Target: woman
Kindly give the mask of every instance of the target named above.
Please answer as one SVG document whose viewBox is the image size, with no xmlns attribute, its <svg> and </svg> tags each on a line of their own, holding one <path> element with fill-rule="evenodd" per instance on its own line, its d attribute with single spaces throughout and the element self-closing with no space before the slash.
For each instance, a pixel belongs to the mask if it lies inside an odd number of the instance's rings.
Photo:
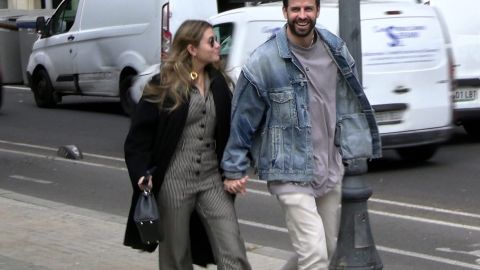
<svg viewBox="0 0 480 270">
<path fill-rule="evenodd" d="M 219 269 L 250 269 L 243 240 L 240 233 L 232 196 L 224 191 L 219 164 L 229 135 L 231 95 L 226 79 L 220 67 L 219 46 L 211 25 L 205 21 L 189 20 L 180 26 L 174 38 L 170 54 L 163 64 L 159 75 L 155 76 L 146 88 L 133 116 L 131 126 L 125 142 L 125 158 L 134 191 L 124 244 L 136 248 L 152 252 L 157 245 L 148 246 L 141 244 L 137 230 L 133 221 L 133 210 L 143 186 L 143 176 L 148 169 L 156 167 L 153 177 L 149 177 L 148 184 L 157 200 L 160 214 L 161 228 L 164 238 L 159 245 L 159 264 L 161 270 L 180 269 L 178 270 L 193 269 L 192 263 L 203 265 L 215 261 Z"/>
</svg>

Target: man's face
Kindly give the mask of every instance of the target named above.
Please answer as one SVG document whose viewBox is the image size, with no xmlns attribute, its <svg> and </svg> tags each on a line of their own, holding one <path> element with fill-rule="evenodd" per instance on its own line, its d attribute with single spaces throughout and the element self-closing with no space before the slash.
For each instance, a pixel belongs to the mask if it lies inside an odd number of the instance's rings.
<svg viewBox="0 0 480 270">
<path fill-rule="evenodd" d="M 283 8 L 283 12 L 284 16 L 287 20 L 288 26 L 290 30 L 291 34 L 301 38 L 306 37 L 311 33 L 315 26 L 317 17 L 319 16 L 319 7 L 316 6 L 315 0 L 289 0 L 289 4 L 287 8 Z"/>
</svg>

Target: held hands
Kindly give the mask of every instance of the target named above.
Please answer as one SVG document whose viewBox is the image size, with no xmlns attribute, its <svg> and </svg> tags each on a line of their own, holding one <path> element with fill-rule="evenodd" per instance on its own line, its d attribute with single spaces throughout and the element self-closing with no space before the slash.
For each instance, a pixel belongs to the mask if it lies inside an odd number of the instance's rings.
<svg viewBox="0 0 480 270">
<path fill-rule="evenodd" d="M 153 186 L 152 181 L 152 176 L 150 175 L 146 177 L 148 178 L 146 182 L 147 183 L 143 183 L 145 178 L 145 176 L 140 177 L 139 182 L 138 180 L 138 185 L 141 191 L 142 191 L 146 190 L 144 189 L 151 190 L 152 186 Z"/>
<path fill-rule="evenodd" d="M 235 194 L 237 193 L 244 194 L 246 193 L 246 184 L 248 179 L 249 179 L 248 175 L 240 179 L 225 179 L 223 183 L 224 183 L 224 190 L 225 190 L 230 193 Z"/>
<path fill-rule="evenodd" d="M 224 190 L 225 190 L 230 193 L 235 194 L 237 193 L 244 194 L 246 193 L 246 184 L 248 179 L 249 179 L 248 175 L 240 179 L 226 179 L 224 182 Z M 153 185 L 152 182 L 152 176 L 147 176 L 148 178 L 147 182 L 143 184 L 145 177 L 143 176 L 139 179 L 138 183 L 139 189 L 143 191 L 146 189 L 150 191 Z"/>
</svg>

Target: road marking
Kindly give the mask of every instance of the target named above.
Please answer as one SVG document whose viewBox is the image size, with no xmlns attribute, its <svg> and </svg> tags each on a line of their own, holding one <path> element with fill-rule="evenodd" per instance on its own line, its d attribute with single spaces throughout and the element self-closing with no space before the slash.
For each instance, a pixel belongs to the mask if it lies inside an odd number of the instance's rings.
<svg viewBox="0 0 480 270">
<path fill-rule="evenodd" d="M 369 210 L 369 213 L 395 218 L 440 225 L 463 229 L 467 230 L 480 231 L 480 227 L 441 221 L 437 220 L 416 217 L 412 216 L 395 214 L 386 212 Z M 370 201 L 374 202 L 424 210 L 454 215 L 476 218 L 480 218 L 480 215 L 469 213 L 425 206 L 379 199 L 371 198 Z M 4 149 L 0 148 L 0 151 L 30 156 L 35 157 L 80 164 L 91 166 L 100 167 L 118 170 L 127 171 L 125 167 L 110 166 L 97 163 L 67 159 L 31 153 L 27 152 Z M 56 151 L 56 149 L 49 147 L 13 142 L 0 140 L 0 143 L 3 143 L 13 145 L 22 146 L 46 150 Z M 112 160 L 124 160 L 119 158 L 85 153 L 84 156 L 92 156 Z M 248 189 L 248 192 L 265 196 L 270 196 L 272 195 L 268 192 L 252 189 Z M 266 184 L 267 182 L 252 178 L 248 181 L 256 183 Z"/>
<path fill-rule="evenodd" d="M 240 219 L 238 219 L 238 222 L 241 224 L 254 227 L 280 232 L 284 233 L 288 233 L 288 231 L 286 228 L 277 226 L 260 223 L 257 223 L 257 222 Z"/>
<path fill-rule="evenodd" d="M 3 85 L 4 89 L 20 90 L 28 91 L 32 90 L 29 87 L 25 86 L 19 86 L 7 85 Z"/>
<path fill-rule="evenodd" d="M 460 250 L 448 248 L 436 248 L 436 250 L 449 253 L 463 254 L 472 256 L 477 257 L 479 258 L 475 260 L 480 266 L 480 250 L 473 250 L 469 251 L 465 250 Z M 476 245 L 471 245 L 471 247 L 476 248 L 479 246 L 480 246 L 480 244 L 474 244 Z"/>
<path fill-rule="evenodd" d="M 10 141 L 0 140 L 0 143 L 2 143 L 15 146 L 29 147 L 31 148 L 45 150 L 52 151 L 56 152 L 58 149 L 50 147 L 29 144 L 23 143 L 14 142 Z M 83 153 L 82 151 L 82 155 L 86 156 L 93 157 L 110 160 L 119 161 L 124 161 L 124 159 L 110 156 L 101 155 L 88 153 Z"/>
<path fill-rule="evenodd" d="M 461 216 L 480 219 L 480 214 L 471 213 L 445 209 L 432 207 L 428 206 L 412 204 L 408 203 L 387 200 L 375 198 L 371 198 L 367 201 L 383 204 L 393 205 L 402 207 L 428 211 L 452 215 L 457 216 Z M 250 178 L 248 181 L 261 184 L 266 184 L 266 181 Z M 255 191 L 249 190 L 250 192 L 259 194 L 264 195 L 270 195 L 270 192 Z"/>
<path fill-rule="evenodd" d="M 15 179 L 19 180 L 32 182 L 42 184 L 51 184 L 54 182 L 46 180 L 45 180 L 34 178 L 18 175 L 10 175 L 9 177 L 13 179 Z"/>
<path fill-rule="evenodd" d="M 251 182 L 263 184 L 266 184 L 266 181 L 252 178 L 249 178 L 248 181 Z"/>
<path fill-rule="evenodd" d="M 368 200 L 374 202 L 375 202 L 383 204 L 387 204 L 392 205 L 399 206 L 407 208 L 412 208 L 416 209 L 429 211 L 434 212 L 449 214 L 458 216 L 462 216 L 476 218 L 480 218 L 480 215 L 478 214 L 463 212 L 458 211 L 439 208 L 430 207 L 428 206 L 418 205 L 400 202 L 386 200 L 380 199 L 372 198 Z"/>
<path fill-rule="evenodd" d="M 247 193 L 251 193 L 258 194 L 266 196 L 273 196 L 268 192 L 263 191 L 252 189 L 247 189 Z"/>
<path fill-rule="evenodd" d="M 118 170 L 124 171 L 128 170 L 124 167 L 120 167 L 107 165 L 96 163 L 77 160 L 74 160 L 56 157 L 37 154 L 21 151 L 12 150 L 0 148 L 0 152 L 4 152 L 14 154 L 23 155 L 32 157 L 41 158 L 57 161 L 61 161 L 70 163 L 86 165 L 90 166 L 99 167 Z"/>
<path fill-rule="evenodd" d="M 463 229 L 467 230 L 480 231 L 480 227 L 454 223 L 431 219 L 422 218 L 413 216 L 396 214 L 381 211 L 369 210 L 368 209 L 368 213 L 373 214 L 395 218 L 408 220 L 427 223 L 445 226 Z M 259 191 L 260 190 L 247 189 L 247 193 L 249 192 L 251 193 L 258 194 L 266 196 L 272 196 L 269 192 Z M 454 213 L 449 213 L 452 214 L 456 214 Z"/>
<path fill-rule="evenodd" d="M 376 245 L 377 250 L 404 256 L 417 258 L 440 263 L 445 264 L 471 269 L 476 269 L 480 270 L 480 265 L 476 265 L 463 262 L 430 255 L 426 254 L 403 250 Z M 284 233 L 288 233 L 288 231 L 285 227 L 281 227 L 265 224 L 255 222 L 246 220 L 239 219 L 239 223 L 245 225 Z"/>
<path fill-rule="evenodd" d="M 476 265 L 458 261 L 430 255 L 414 252 L 397 249 L 380 246 L 376 245 L 377 249 L 382 251 L 396 254 L 406 256 L 432 261 L 436 262 L 464 268 L 480 270 L 480 265 Z"/>
<path fill-rule="evenodd" d="M 467 230 L 478 231 L 480 231 L 480 227 L 461 224 L 459 224 L 448 222 L 432 219 L 422 218 L 413 216 L 397 214 L 389 213 L 381 211 L 369 210 L 368 209 L 368 213 L 395 218 L 408 220 L 433 224 L 451 227 Z"/>
</svg>

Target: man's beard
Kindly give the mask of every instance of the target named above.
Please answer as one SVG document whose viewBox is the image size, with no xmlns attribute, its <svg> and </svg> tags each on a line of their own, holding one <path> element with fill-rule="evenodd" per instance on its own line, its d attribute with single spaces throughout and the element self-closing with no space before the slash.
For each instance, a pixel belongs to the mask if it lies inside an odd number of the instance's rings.
<svg viewBox="0 0 480 270">
<path fill-rule="evenodd" d="M 309 26 L 307 30 L 305 31 L 297 31 L 295 21 L 296 23 L 296 20 L 292 21 L 288 21 L 288 26 L 292 34 L 299 37 L 308 37 L 314 28 L 316 23 L 316 20 L 311 21 L 313 20 L 308 19 L 309 23 Z"/>
</svg>

